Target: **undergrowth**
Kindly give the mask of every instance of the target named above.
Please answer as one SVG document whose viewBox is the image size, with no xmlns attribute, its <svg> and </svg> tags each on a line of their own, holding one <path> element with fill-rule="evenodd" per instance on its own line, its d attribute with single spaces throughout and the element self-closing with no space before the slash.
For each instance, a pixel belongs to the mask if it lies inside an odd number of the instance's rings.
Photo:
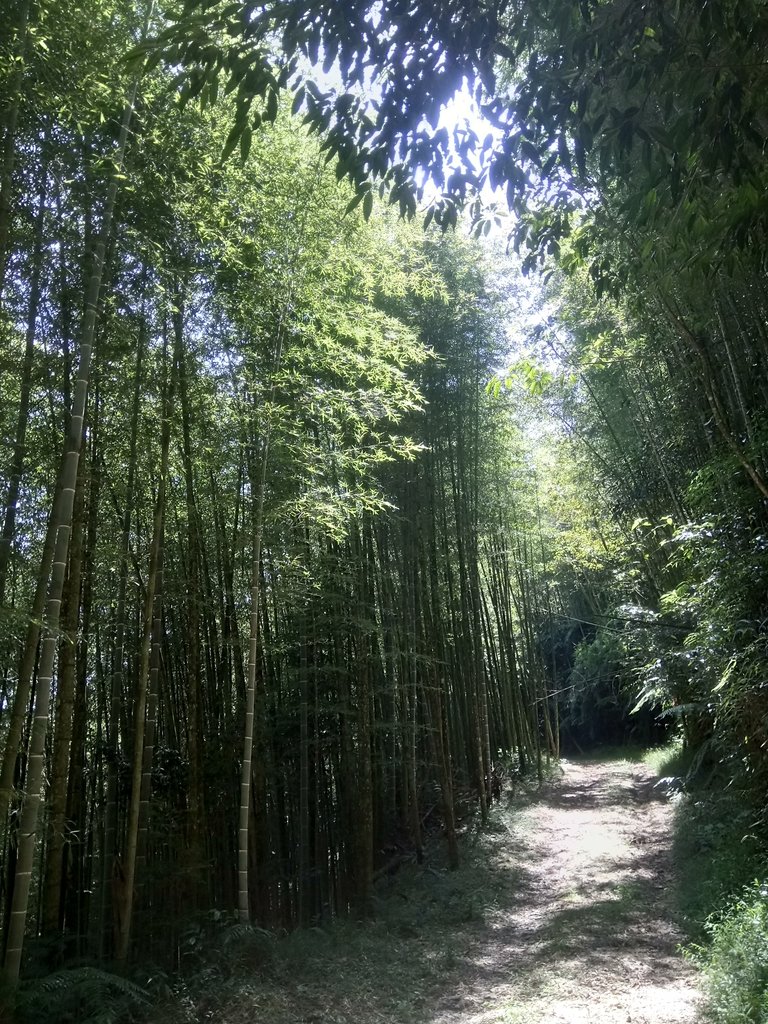
<svg viewBox="0 0 768 1024">
<path fill-rule="evenodd" d="M 149 1005 L 148 993 L 143 987 L 124 977 L 93 966 L 82 966 L 76 968 L 60 970 L 42 977 L 25 981 L 16 992 L 4 991 L 0 996 L 0 1020 L 21 1024 L 119 1024 L 138 1019 L 137 1014 Z"/>
<path fill-rule="evenodd" d="M 28 980 L 14 995 L 0 993 L 0 1024 L 228 1024 L 250 1024 L 255 1019 L 277 1024 L 346 1024 L 380 1021 L 390 1024 L 422 1024 L 428 1006 L 446 985 L 457 964 L 492 914 L 510 903 L 519 877 L 514 869 L 498 871 L 497 856 L 514 842 L 507 824 L 507 803 L 514 789 L 517 804 L 537 785 L 510 774 L 502 806 L 484 827 L 471 818 L 462 835 L 462 860 L 458 871 L 449 871 L 442 842 L 430 844 L 424 865 L 405 860 L 393 876 L 384 875 L 376 884 L 372 919 L 329 919 L 289 933 L 272 932 L 217 914 L 190 924 L 182 938 L 182 969 L 172 978 L 145 968 L 139 982 L 88 965 Z M 544 773 L 546 778 L 557 769 L 551 764 Z"/>
<path fill-rule="evenodd" d="M 352 1024 L 361 1021 L 395 1024 L 422 1024 L 437 994 L 445 990 L 457 965 L 496 910 L 510 904 L 519 876 L 510 868 L 501 873 L 496 864 L 497 853 L 512 843 L 503 812 L 493 815 L 486 829 L 470 827 L 462 838 L 462 862 L 457 872 L 448 871 L 441 846 L 432 848 L 425 864 L 405 863 L 393 877 L 386 876 L 376 885 L 374 916 L 369 920 L 338 919 L 278 936 L 242 925 L 228 925 L 200 949 L 200 962 L 179 981 L 167 1001 L 153 1010 L 147 1024 L 197 1024 L 204 1021 L 214 1024 L 250 1024 L 254 1019 L 279 1024 Z"/>
<path fill-rule="evenodd" d="M 679 776 L 687 779 L 687 792 L 676 801 L 674 820 L 673 853 L 677 868 L 677 904 L 681 924 L 690 941 L 685 954 L 696 963 L 702 973 L 705 1000 L 704 1017 L 713 1024 L 768 1024 L 768 866 L 764 810 L 750 786 L 724 785 L 717 772 L 702 773 L 700 763 L 679 745 L 650 752 L 644 761 L 661 776 Z"/>
<path fill-rule="evenodd" d="M 702 965 L 707 984 L 707 1017 L 716 1024 L 768 1024 L 768 884 L 763 880 L 744 887 L 739 896 L 731 901 L 723 912 L 713 916 L 706 925 L 711 940 L 709 946 L 693 946 L 690 955 Z"/>
<path fill-rule="evenodd" d="M 90 968 L 55 974 L 23 990 L 18 1023 L 95 1024 L 250 1024 L 254 1019 L 276 1024 L 347 1024 L 362 1021 L 392 1024 L 421 1024 L 439 993 L 450 987 L 452 976 L 500 910 L 511 905 L 520 882 L 519 855 L 525 848 L 526 814 L 514 815 L 514 825 L 504 806 L 483 830 L 472 825 L 463 836 L 461 868 L 449 873 L 440 847 L 431 848 L 427 864 L 404 863 L 393 877 L 383 876 L 376 886 L 375 917 L 367 921 L 335 920 L 281 935 L 222 920 L 190 937 L 183 973 L 147 1006 L 146 993 L 127 980 Z M 707 1000 L 706 1019 L 715 1024 L 768 1024 L 768 892 L 763 821 L 747 789 L 720 786 L 677 741 L 648 751 L 628 747 L 614 752 L 614 759 L 649 767 L 675 796 L 673 852 L 677 867 L 676 897 L 679 921 L 688 937 L 687 955 L 701 968 Z M 528 784 L 515 778 L 515 806 L 526 807 Z M 680 780 L 686 780 L 687 792 L 680 792 Z M 505 868 L 498 869 L 502 850 Z"/>
</svg>

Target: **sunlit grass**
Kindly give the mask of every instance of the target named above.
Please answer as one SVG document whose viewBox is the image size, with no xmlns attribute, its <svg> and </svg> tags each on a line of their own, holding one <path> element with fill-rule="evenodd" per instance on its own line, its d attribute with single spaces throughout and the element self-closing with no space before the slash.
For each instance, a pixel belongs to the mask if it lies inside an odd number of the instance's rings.
<svg viewBox="0 0 768 1024">
<path fill-rule="evenodd" d="M 682 737 L 676 737 L 666 744 L 648 749 L 642 754 L 642 763 L 660 777 L 667 777 L 671 776 L 680 777 L 686 775 L 691 764 L 691 755 L 684 745 Z"/>
<path fill-rule="evenodd" d="M 578 756 L 570 755 L 572 761 L 609 761 L 637 765 L 643 765 L 660 777 L 685 777 L 692 762 L 692 756 L 685 746 L 682 737 L 675 737 L 662 745 L 647 747 L 634 744 L 602 746 Z"/>
</svg>

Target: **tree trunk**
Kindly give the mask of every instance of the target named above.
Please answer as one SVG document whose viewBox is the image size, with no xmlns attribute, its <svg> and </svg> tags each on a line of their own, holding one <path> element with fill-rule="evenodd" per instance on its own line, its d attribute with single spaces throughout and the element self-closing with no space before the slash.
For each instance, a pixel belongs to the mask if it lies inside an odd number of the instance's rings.
<svg viewBox="0 0 768 1024">
<path fill-rule="evenodd" d="M 41 292 L 43 233 L 47 192 L 47 166 L 43 167 L 42 177 L 35 228 L 35 241 L 31 267 L 29 304 L 25 340 L 25 351 L 21 382 L 19 409 L 2 534 L 0 538 L 0 608 L 4 605 L 8 573 L 15 531 L 15 525 L 20 488 L 26 454 L 26 432 L 29 419 L 31 380 L 35 349 L 34 345 Z M 0 271 L 0 284 L 3 275 Z"/>
<path fill-rule="evenodd" d="M 113 889 L 110 881 L 117 847 L 119 725 L 123 700 L 123 675 L 127 585 L 131 527 L 133 511 L 137 456 L 139 415 L 142 386 L 142 368 L 147 329 L 145 316 L 141 317 L 138 335 L 130 430 L 130 441 L 127 473 L 125 503 L 122 522 L 112 670 L 110 679 L 109 712 L 107 719 L 106 789 L 105 806 L 104 841 L 101 869 L 101 956 L 106 954 L 104 946 L 111 929 L 108 922 L 116 917 L 116 908 L 112 906 L 111 896 Z"/>
<path fill-rule="evenodd" d="M 18 28 L 18 46 L 17 65 L 9 84 L 8 94 L 11 98 L 6 118 L 2 157 L 2 164 L 0 168 L 0 308 L 2 304 L 10 249 L 13 208 L 12 194 L 13 190 L 13 175 L 16 159 L 16 129 L 20 110 L 21 92 L 24 75 L 24 65 L 29 39 L 28 24 L 32 6 L 31 0 L 21 0 Z"/>
<path fill-rule="evenodd" d="M 62 638 L 58 661 L 58 671 L 53 746 L 50 770 L 50 834 L 46 852 L 42 913 L 42 933 L 48 936 L 60 931 L 63 905 L 62 896 L 63 861 L 66 842 L 66 808 L 73 715 L 74 710 L 77 631 L 79 617 L 83 537 L 84 481 L 84 465 L 80 463 L 73 509 L 73 521 L 69 557 L 69 566 L 63 594 L 61 621 Z"/>
<path fill-rule="evenodd" d="M 117 936 L 115 958 L 118 964 L 125 964 L 129 952 L 133 915 L 138 847 L 146 720 L 153 624 L 155 619 L 155 600 L 161 563 L 170 441 L 170 423 L 173 405 L 174 381 L 175 373 L 172 369 L 170 382 L 166 379 L 162 405 L 161 462 L 154 516 L 149 567 L 142 619 L 142 638 L 135 694 L 131 788 L 124 852 L 116 882 L 120 897 L 118 905 Z"/>
<path fill-rule="evenodd" d="M 182 416 L 183 450 L 187 523 L 187 641 L 186 645 L 187 665 L 187 745 L 189 766 L 188 839 L 186 854 L 188 882 L 191 888 L 189 896 L 193 910 L 199 897 L 204 870 L 204 844 L 203 833 L 205 814 L 202 779 L 202 739 L 200 666 L 200 610 L 202 598 L 200 582 L 201 568 L 201 546 L 194 492 L 194 473 L 192 455 L 190 403 L 188 389 L 187 356 L 184 346 L 184 297 L 181 288 L 176 286 L 173 318 Z"/>
<path fill-rule="evenodd" d="M 269 443 L 268 434 L 262 445 L 260 465 L 252 467 L 251 484 L 253 490 L 251 543 L 252 551 L 250 598 L 250 633 L 246 690 L 245 719 L 241 770 L 238 839 L 238 915 L 241 922 L 248 923 L 250 919 L 249 892 L 249 827 L 251 800 L 252 767 L 259 646 L 260 567 L 263 532 L 264 504 Z"/>
</svg>

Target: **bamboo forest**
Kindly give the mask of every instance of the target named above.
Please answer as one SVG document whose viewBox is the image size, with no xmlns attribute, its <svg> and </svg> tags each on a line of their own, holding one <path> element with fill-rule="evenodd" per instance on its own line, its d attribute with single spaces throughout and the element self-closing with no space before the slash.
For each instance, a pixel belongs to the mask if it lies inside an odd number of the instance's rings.
<svg viewBox="0 0 768 1024">
<path fill-rule="evenodd" d="M 768 1024 L 768 162 L 768 3 L 756 0 L 0 0 L 0 1021 L 69 1024 L 516 1024 Z"/>
</svg>

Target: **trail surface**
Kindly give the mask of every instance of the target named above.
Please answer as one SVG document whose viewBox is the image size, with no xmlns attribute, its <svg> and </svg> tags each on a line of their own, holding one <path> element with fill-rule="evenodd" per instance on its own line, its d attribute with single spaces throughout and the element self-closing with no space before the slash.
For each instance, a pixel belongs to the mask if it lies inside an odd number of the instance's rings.
<svg viewBox="0 0 768 1024">
<path fill-rule="evenodd" d="M 510 1024 L 514 1023 L 687 1024 L 698 1019 L 695 973 L 676 950 L 682 938 L 672 921 L 671 806 L 645 766 L 623 762 L 563 762 L 563 778 L 544 787 L 523 814 L 506 821 L 510 842 L 495 844 L 499 871 L 507 867 L 515 876 L 515 893 L 508 908 L 499 908 L 486 921 L 487 934 L 481 948 L 464 961 L 462 990 L 442 1000 L 433 1024 Z"/>
<path fill-rule="evenodd" d="M 227 972 L 209 972 L 206 983 L 161 1018 L 164 1024 L 254 1024 L 548 1024 L 694 1024 L 697 1018 L 696 974 L 676 948 L 683 938 L 674 924 L 674 882 L 671 850 L 673 808 L 648 768 L 628 761 L 565 761 L 553 780 L 513 796 L 505 793 L 486 830 L 465 835 L 462 868 L 448 873 L 436 849 L 425 866 L 410 865 L 378 884 L 376 919 L 367 923 L 343 922 L 293 933 L 272 945 L 256 932 L 251 947 L 240 933 L 223 950 Z M 234 974 L 228 973 L 233 957 L 239 961 Z"/>
</svg>

